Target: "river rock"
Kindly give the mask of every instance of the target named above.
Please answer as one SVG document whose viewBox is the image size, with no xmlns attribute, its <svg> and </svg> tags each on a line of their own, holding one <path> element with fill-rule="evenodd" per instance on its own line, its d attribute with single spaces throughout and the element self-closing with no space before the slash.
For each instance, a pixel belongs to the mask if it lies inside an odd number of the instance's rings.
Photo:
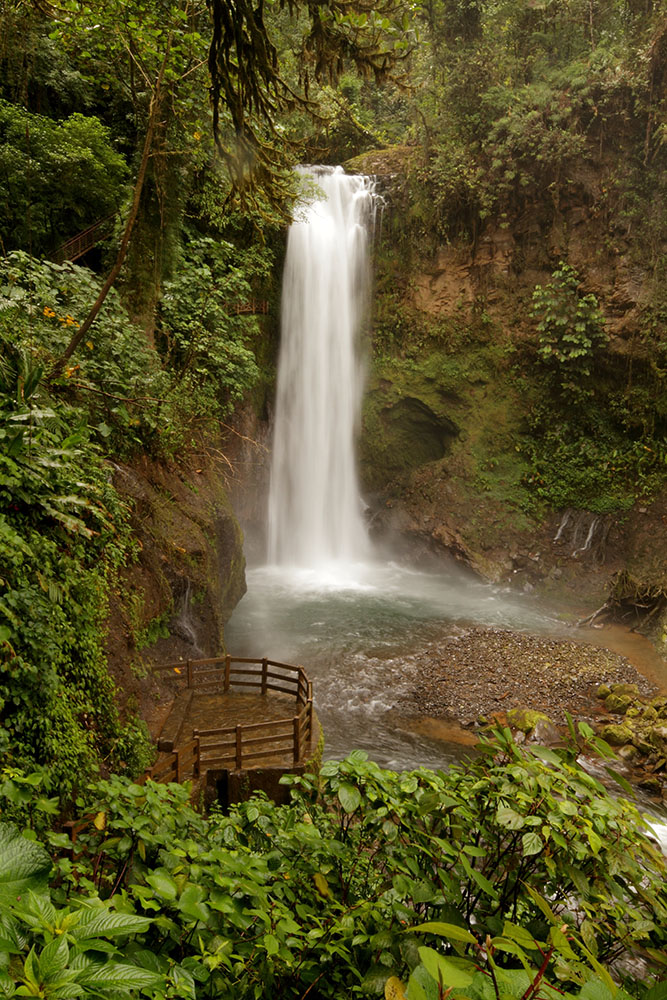
<svg viewBox="0 0 667 1000">
<path fill-rule="evenodd" d="M 600 684 L 597 690 L 597 697 L 604 700 L 611 694 L 611 689 L 609 685 L 604 683 Z"/>
<path fill-rule="evenodd" d="M 562 735 L 551 719 L 545 717 L 539 719 L 535 726 L 533 735 L 535 740 L 539 743 L 545 745 L 556 745 L 562 743 Z"/>
<path fill-rule="evenodd" d="M 659 779 L 651 775 L 645 775 L 638 782 L 639 787 L 653 794 L 661 794 L 662 788 Z"/>
<path fill-rule="evenodd" d="M 635 697 L 639 696 L 639 689 L 637 684 L 633 683 L 615 683 L 611 685 L 611 692 L 617 695 L 631 695 Z"/>
<path fill-rule="evenodd" d="M 547 715 L 536 710 L 521 707 L 510 709 L 507 714 L 507 719 L 509 726 L 522 732 L 527 733 L 535 729 L 539 722 L 548 723 L 552 723 Z"/>
<path fill-rule="evenodd" d="M 606 696 L 604 703 L 606 708 L 611 712 L 615 714 L 624 714 L 632 704 L 633 700 L 629 694 L 618 693 L 615 691 Z"/>
<path fill-rule="evenodd" d="M 613 746 L 622 746 L 632 743 L 633 739 L 633 732 L 629 726 L 622 724 L 608 724 L 602 728 L 600 735 L 607 743 Z"/>
<path fill-rule="evenodd" d="M 660 748 L 667 747 L 667 726 L 652 726 L 649 731 L 649 739 L 655 748 Z"/>
</svg>

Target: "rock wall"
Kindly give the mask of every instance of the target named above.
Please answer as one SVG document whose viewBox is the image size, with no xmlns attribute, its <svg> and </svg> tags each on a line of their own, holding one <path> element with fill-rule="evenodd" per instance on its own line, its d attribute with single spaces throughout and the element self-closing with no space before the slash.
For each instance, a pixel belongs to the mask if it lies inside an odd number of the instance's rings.
<svg viewBox="0 0 667 1000">
<path fill-rule="evenodd" d="M 583 163 L 557 204 L 536 205 L 531 213 L 500 223 L 490 221 L 475 241 L 460 240 L 436 247 L 426 228 L 421 242 L 410 222 L 409 160 L 414 150 L 378 151 L 353 161 L 352 169 L 378 174 L 387 202 L 376 259 L 376 297 L 372 331 L 373 344 L 360 448 L 362 479 L 370 503 L 370 525 L 376 536 L 419 562 L 442 554 L 455 559 L 486 579 L 528 590 L 537 588 L 583 612 L 603 602 L 626 572 L 647 590 L 665 588 L 664 567 L 667 563 L 666 489 L 626 511 L 600 516 L 584 511 L 554 511 L 530 502 L 530 468 L 522 442 L 529 438 L 527 389 L 515 364 L 516 352 L 536 337 L 529 310 L 535 285 L 548 283 L 557 261 L 564 258 L 580 272 L 583 287 L 599 298 L 610 337 L 605 360 L 605 377 L 623 382 L 649 360 L 641 323 L 655 278 L 642 261 L 632 234 L 614 217 L 604 174 Z M 667 615 L 655 613 L 653 628 L 664 636 Z M 663 387 L 655 400 L 656 414 L 665 411 L 667 396 Z"/>
<path fill-rule="evenodd" d="M 245 563 L 242 533 L 230 504 L 226 477 L 228 465 L 209 456 L 195 456 L 187 463 L 173 468 L 143 458 L 131 464 L 118 464 L 113 467 L 114 484 L 121 495 L 126 496 L 137 543 L 137 560 L 122 571 L 110 601 L 108 656 L 110 667 L 122 699 L 133 712 L 139 710 L 155 735 L 174 695 L 171 686 L 152 672 L 153 665 L 183 659 L 217 655 L 224 651 L 224 626 L 245 591 Z"/>
</svg>

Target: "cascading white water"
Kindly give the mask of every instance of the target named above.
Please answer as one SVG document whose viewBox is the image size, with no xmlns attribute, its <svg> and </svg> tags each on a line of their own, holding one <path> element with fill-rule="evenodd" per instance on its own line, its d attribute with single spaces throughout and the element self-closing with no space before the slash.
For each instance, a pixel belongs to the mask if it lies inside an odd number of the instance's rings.
<svg viewBox="0 0 667 1000">
<path fill-rule="evenodd" d="M 359 346 L 359 334 L 368 298 L 368 228 L 374 204 L 374 184 L 369 177 L 347 175 L 339 168 L 301 169 L 310 186 L 289 231 L 282 295 L 281 335 L 269 507 L 269 562 L 317 570 L 336 562 L 361 561 L 368 553 L 368 538 L 363 522 L 355 460 L 355 446 L 363 385 L 363 368 Z"/>
</svg>

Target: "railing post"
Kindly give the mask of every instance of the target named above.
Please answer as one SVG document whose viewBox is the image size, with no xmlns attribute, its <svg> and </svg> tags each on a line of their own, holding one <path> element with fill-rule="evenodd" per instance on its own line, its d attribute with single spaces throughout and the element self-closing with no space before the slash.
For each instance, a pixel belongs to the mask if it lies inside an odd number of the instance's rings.
<svg viewBox="0 0 667 1000">
<path fill-rule="evenodd" d="M 196 779 L 200 777 L 200 743 L 199 730 L 196 728 L 193 729 L 193 739 L 195 742 L 195 758 L 193 764 L 193 778 Z"/>
<path fill-rule="evenodd" d="M 312 749 L 313 733 L 313 700 L 311 695 L 308 701 L 308 741 L 309 749 Z"/>
<path fill-rule="evenodd" d="M 176 781 L 180 784 L 182 779 L 181 766 L 181 761 L 180 750 L 177 749 L 175 752 L 176 760 Z"/>
<path fill-rule="evenodd" d="M 241 770 L 242 766 L 242 725 L 237 723 L 236 728 L 236 770 Z"/>
<path fill-rule="evenodd" d="M 229 691 L 230 685 L 231 658 L 231 657 L 228 653 L 225 658 L 224 690 L 225 693 Z"/>
<path fill-rule="evenodd" d="M 267 675 L 268 665 L 267 658 L 263 658 L 261 662 L 262 662 L 261 687 L 261 694 L 266 696 L 267 692 Z"/>
<path fill-rule="evenodd" d="M 187 685 L 189 689 L 193 687 L 193 673 L 192 662 L 189 658 L 187 661 Z"/>
<path fill-rule="evenodd" d="M 295 765 L 299 763 L 301 756 L 300 721 L 298 715 L 293 718 L 293 761 Z"/>
<path fill-rule="evenodd" d="M 196 742 L 195 752 L 195 758 L 193 768 L 193 777 L 197 780 L 201 778 L 201 749 L 200 738 L 196 729 L 194 732 L 194 738 Z"/>
</svg>

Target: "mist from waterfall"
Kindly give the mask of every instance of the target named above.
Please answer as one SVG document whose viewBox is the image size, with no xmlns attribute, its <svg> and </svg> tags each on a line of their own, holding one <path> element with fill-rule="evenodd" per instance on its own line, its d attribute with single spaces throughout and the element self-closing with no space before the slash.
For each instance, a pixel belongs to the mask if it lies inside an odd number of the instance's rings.
<svg viewBox="0 0 667 1000">
<path fill-rule="evenodd" d="M 341 168 L 302 168 L 306 191 L 289 231 L 282 292 L 280 348 L 269 504 L 269 563 L 319 571 L 336 564 L 361 561 L 369 554 L 369 544 L 363 520 L 355 457 L 364 376 L 359 337 L 368 301 L 369 273 L 368 230 L 375 202 L 374 185 L 369 177 L 346 175 Z"/>
</svg>

